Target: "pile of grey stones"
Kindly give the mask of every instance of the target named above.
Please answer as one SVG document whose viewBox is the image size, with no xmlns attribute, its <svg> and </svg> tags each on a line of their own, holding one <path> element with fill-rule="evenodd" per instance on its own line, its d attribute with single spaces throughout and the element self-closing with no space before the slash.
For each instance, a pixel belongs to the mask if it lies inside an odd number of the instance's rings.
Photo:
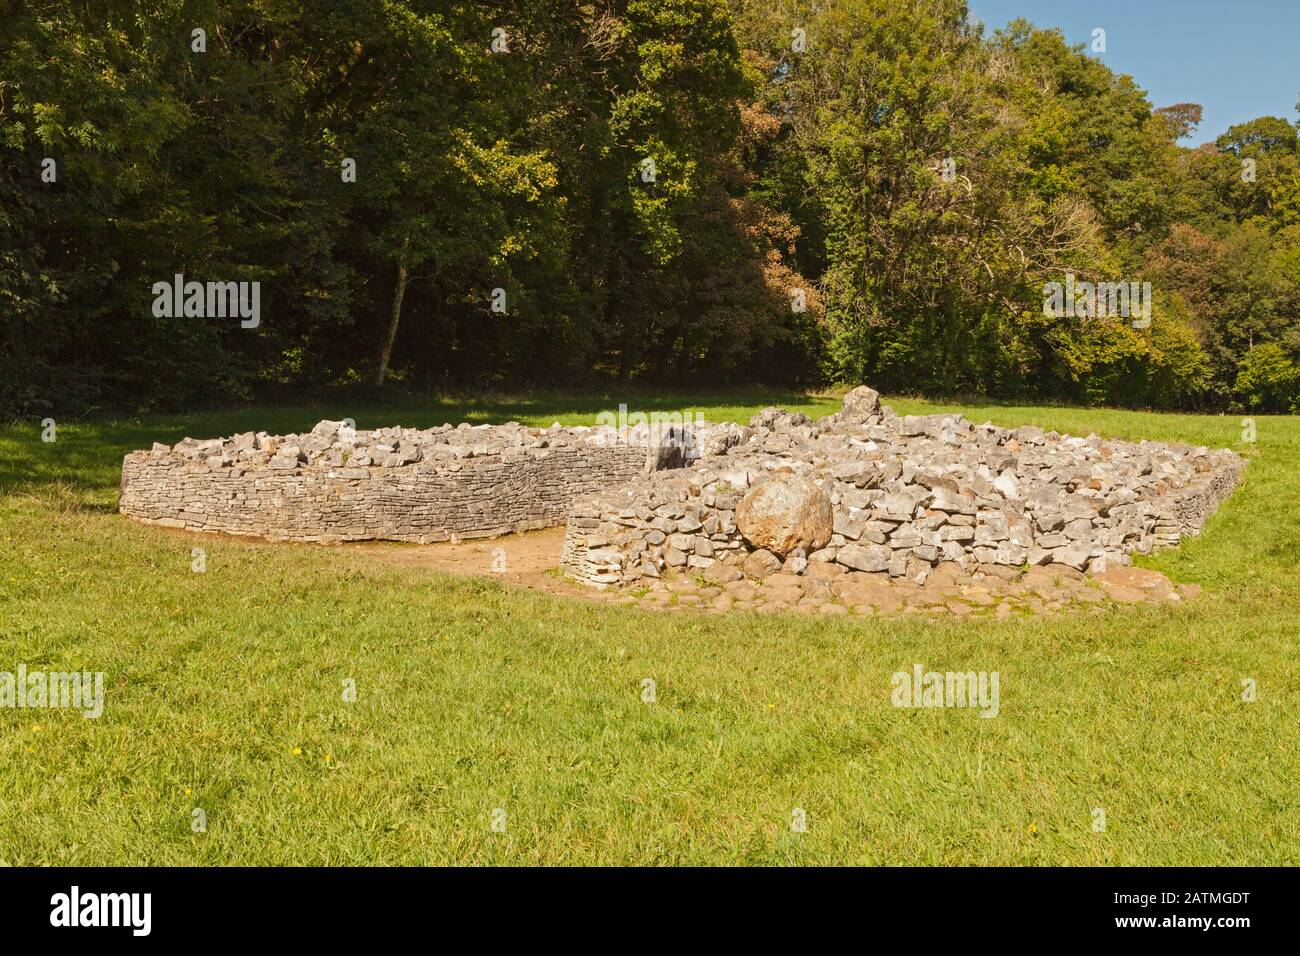
<svg viewBox="0 0 1300 956">
<path fill-rule="evenodd" d="M 400 468 L 420 463 L 455 472 L 466 459 L 491 458 L 507 460 L 543 453 L 549 449 L 579 446 L 607 447 L 631 441 L 650 441 L 635 431 L 619 433 L 612 426 L 562 426 L 557 422 L 548 428 L 530 428 L 513 421 L 500 425 L 445 424 L 427 429 L 391 427 L 359 431 L 346 422 L 323 420 L 306 433 L 279 435 L 251 431 L 224 438 L 205 440 L 185 439 L 173 446 L 155 442 L 151 450 L 154 457 L 176 456 L 212 468 L 266 469 L 280 472 L 319 467 L 335 469 L 340 477 L 366 477 L 365 468 Z"/>
<path fill-rule="evenodd" d="M 923 581 L 933 568 L 951 564 L 963 569 L 1051 566 L 1094 572 L 1131 563 L 1131 555 L 1177 544 L 1184 535 L 1193 535 L 1238 482 L 1245 461 L 1229 450 L 1145 441 L 1135 442 L 1063 435 L 1031 426 L 1010 429 L 970 422 L 958 414 L 898 416 L 870 388 L 861 387 L 848 394 L 842 411 L 817 421 L 776 408 L 764 409 L 745 426 L 714 427 L 706 451 L 684 469 L 654 473 L 629 486 L 587 496 L 576 503 L 566 533 L 561 565 L 569 576 L 598 587 L 630 584 L 673 571 L 702 571 L 720 566 L 756 579 L 775 573 L 801 575 L 817 564 L 837 563 L 845 570 Z"/>
</svg>

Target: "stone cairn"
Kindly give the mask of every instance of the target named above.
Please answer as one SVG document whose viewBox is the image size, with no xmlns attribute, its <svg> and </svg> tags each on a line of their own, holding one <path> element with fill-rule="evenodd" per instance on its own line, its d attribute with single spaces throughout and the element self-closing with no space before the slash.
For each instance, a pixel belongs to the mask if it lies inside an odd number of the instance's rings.
<svg viewBox="0 0 1300 956">
<path fill-rule="evenodd" d="M 843 410 L 818 421 L 770 407 L 745 426 L 713 426 L 690 467 L 645 475 L 632 482 L 586 495 L 575 502 L 564 540 L 561 563 L 568 576 L 598 588 L 646 583 L 674 571 L 695 573 L 719 583 L 776 576 L 872 576 L 921 583 L 937 569 L 961 569 L 961 573 L 1044 566 L 1077 576 L 1130 563 L 1130 555 L 1178 544 L 1183 535 L 1193 535 L 1235 487 L 1246 463 L 1232 452 L 1185 445 L 1072 437 L 1027 426 L 1015 429 L 973 424 L 960 415 L 896 416 L 870 388 L 860 387 L 847 395 Z"/>
<path fill-rule="evenodd" d="M 888 607 L 910 588 L 924 587 L 964 614 L 966 601 L 986 601 L 985 576 L 1044 590 L 1050 607 L 1089 573 L 1116 599 L 1177 598 L 1178 590 L 1156 573 L 1127 567 L 1132 553 L 1146 553 L 1194 535 L 1239 481 L 1245 462 L 1230 451 L 1144 441 L 1138 443 L 972 424 L 960 415 L 897 416 L 864 386 L 848 394 L 843 410 L 819 421 L 771 407 L 744 426 L 732 424 L 535 429 L 516 424 L 358 431 L 341 422 L 321 421 L 309 433 L 274 436 L 261 432 L 154 447 L 124 456 L 118 509 L 135 520 L 172 527 L 293 541 L 328 542 L 382 539 L 423 543 L 500 535 L 568 523 L 560 560 L 566 575 L 599 589 L 629 585 L 676 592 L 693 586 L 720 605 L 754 595 L 750 582 L 765 584 L 763 602 L 781 598 L 812 606 L 827 597 Z"/>
<path fill-rule="evenodd" d="M 695 453 L 673 433 L 664 441 L 644 425 L 619 433 L 612 426 L 528 428 L 514 422 L 499 426 L 459 424 L 421 430 L 397 427 L 358 432 L 342 422 L 322 421 L 308 433 L 276 436 L 257 431 L 211 440 L 185 439 L 174 446 L 160 445 L 124 456 L 118 510 L 136 520 L 165 526 L 292 541 L 329 542 L 382 539 L 423 543 L 500 535 L 564 524 L 574 498 L 611 485 L 631 482 L 648 470 L 685 465 Z"/>
</svg>

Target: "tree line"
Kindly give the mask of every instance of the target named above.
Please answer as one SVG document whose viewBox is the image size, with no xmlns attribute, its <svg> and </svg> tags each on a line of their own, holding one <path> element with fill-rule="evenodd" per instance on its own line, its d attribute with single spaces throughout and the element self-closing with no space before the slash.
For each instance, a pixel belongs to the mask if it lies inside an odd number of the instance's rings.
<svg viewBox="0 0 1300 956">
<path fill-rule="evenodd" d="M 0 413 L 176 408 L 327 387 L 516 391 L 532 387 L 811 385 L 865 381 L 885 390 L 1185 409 L 1295 411 L 1300 400 L 1300 155 L 1293 121 L 1261 116 L 1194 150 L 1179 145 L 1201 120 L 1196 104 L 1154 105 L 1131 78 L 1113 73 L 1101 54 L 1022 20 L 992 34 L 973 22 L 963 0 L 588 0 L 0 0 Z M 261 322 L 154 313 L 155 285 L 178 276 L 199 282 L 258 283 Z M 1049 312 L 1043 290 L 1070 283 L 1151 283 L 1150 321 Z"/>
</svg>

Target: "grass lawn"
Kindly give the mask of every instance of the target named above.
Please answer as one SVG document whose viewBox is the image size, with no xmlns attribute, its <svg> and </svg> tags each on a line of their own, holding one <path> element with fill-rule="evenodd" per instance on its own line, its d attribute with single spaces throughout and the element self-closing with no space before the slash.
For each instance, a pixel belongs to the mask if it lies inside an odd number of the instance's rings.
<svg viewBox="0 0 1300 956">
<path fill-rule="evenodd" d="M 659 613 L 507 588 L 499 583 L 374 562 L 349 549 L 227 540 L 136 525 L 114 511 L 121 455 L 155 441 L 307 428 L 320 418 L 355 417 L 360 428 L 462 420 L 592 423 L 609 398 L 375 408 L 255 409 L 66 424 L 47 445 L 35 421 L 0 428 L 0 670 L 104 671 L 106 704 L 99 720 L 68 711 L 0 709 L 0 860 L 13 865 L 60 864 L 1300 864 L 1300 481 L 1300 418 L 1258 417 L 1256 445 L 1243 445 L 1240 418 L 1034 407 L 938 405 L 895 399 L 900 413 L 959 409 L 974 421 L 1233 447 L 1252 459 L 1245 483 L 1194 542 L 1141 562 L 1205 590 L 1185 607 L 1145 606 L 1002 622 Z M 1001 715 L 982 720 L 976 711 L 891 707 L 891 675 L 921 662 L 927 670 L 999 671 Z M 751 394 L 716 400 L 671 395 L 633 408 L 700 409 L 711 419 L 744 419 L 764 404 L 784 404 L 818 416 L 838 407 L 832 398 Z M 207 572 L 191 572 L 191 547 L 206 548 Z M 806 810 L 807 832 L 791 832 L 793 808 Z M 642 679 L 656 681 L 657 702 L 642 703 Z M 193 809 L 206 812 L 207 832 L 192 832 Z M 1096 807 L 1105 808 L 1106 832 L 1092 831 Z M 495 807 L 505 810 L 505 833 L 491 829 Z M 343 681 L 355 680 L 357 701 L 343 701 Z M 1244 679 L 1257 685 L 1256 701 L 1242 701 Z"/>
</svg>

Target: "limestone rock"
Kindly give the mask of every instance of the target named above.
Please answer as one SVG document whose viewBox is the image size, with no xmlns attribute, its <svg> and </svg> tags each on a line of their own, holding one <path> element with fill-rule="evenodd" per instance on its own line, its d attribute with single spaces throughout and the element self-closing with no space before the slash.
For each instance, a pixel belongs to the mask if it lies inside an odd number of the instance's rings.
<svg viewBox="0 0 1300 956">
<path fill-rule="evenodd" d="M 836 562 L 845 566 L 859 571 L 872 572 L 886 571 L 889 567 L 893 552 L 889 547 L 883 545 L 850 543 L 839 549 L 836 556 Z"/>
<path fill-rule="evenodd" d="M 864 385 L 856 388 L 847 393 L 843 399 L 842 418 L 847 421 L 858 422 L 865 422 L 870 418 L 880 416 L 881 412 L 880 393 Z"/>
<path fill-rule="evenodd" d="M 754 547 L 766 549 L 782 557 L 797 548 L 807 551 L 819 550 L 828 543 L 833 532 L 833 510 L 831 501 L 825 491 L 809 480 L 789 475 L 780 475 L 751 489 L 740 502 L 736 511 L 736 524 L 743 537 Z"/>
</svg>

